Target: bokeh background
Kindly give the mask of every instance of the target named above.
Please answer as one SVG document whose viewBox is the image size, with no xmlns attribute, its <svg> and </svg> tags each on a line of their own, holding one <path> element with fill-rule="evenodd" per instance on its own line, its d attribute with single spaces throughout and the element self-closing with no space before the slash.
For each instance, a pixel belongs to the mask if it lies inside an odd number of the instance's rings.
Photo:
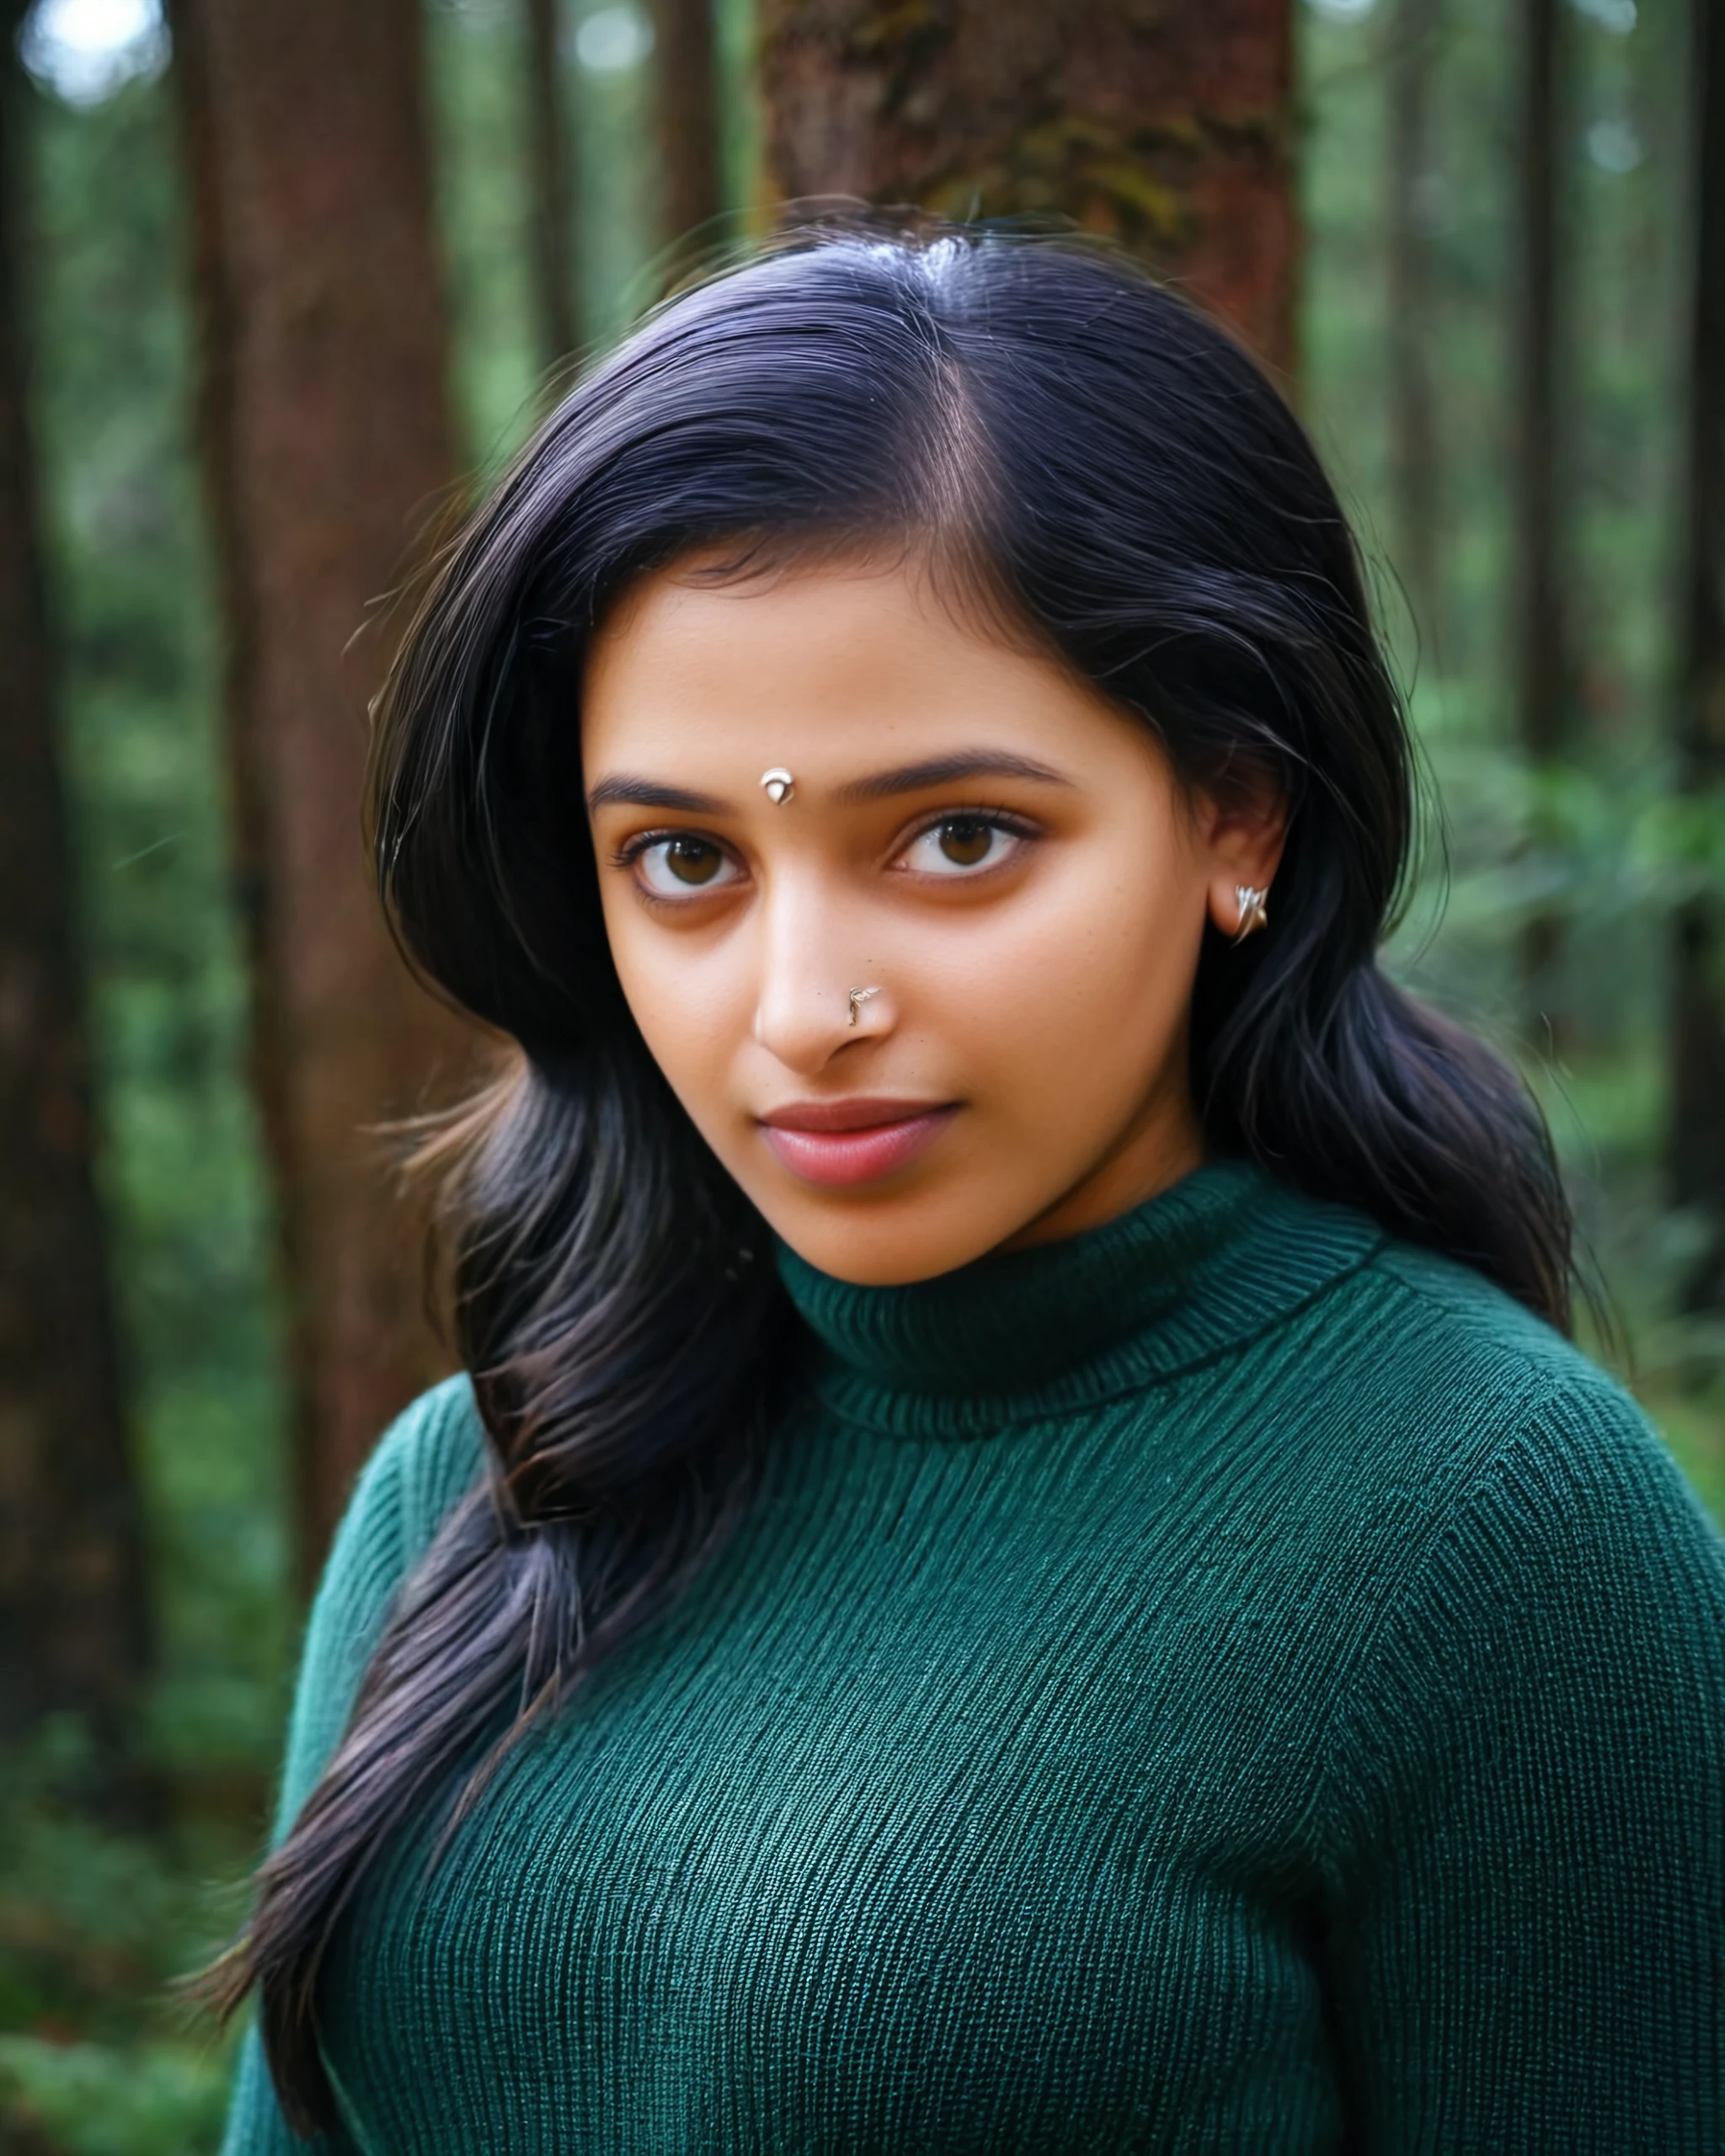
<svg viewBox="0 0 1725 2156">
<path fill-rule="evenodd" d="M 920 201 L 957 216 L 1034 214 L 1113 232 L 1224 312 L 1282 374 L 1351 507 L 1422 745 L 1430 794 L 1426 848 L 1391 963 L 1522 1060 L 1553 1123 L 1599 1290 L 1587 1336 L 1658 1419 L 1706 1503 L 1725 1511 L 1725 96 L 1718 0 L 9 0 L 0 153 L 0 2147 L 38 2156 L 190 2156 L 216 2145 L 228 2050 L 164 1988 L 232 1929 L 265 1819 L 306 1586 L 364 1445 L 439 1358 L 419 1314 L 414 1225 L 362 1127 L 428 1106 L 471 1068 L 472 1044 L 398 982 L 366 908 L 355 796 L 365 716 L 414 546 L 502 467 L 577 355 L 611 339 L 696 260 L 771 224 L 788 193 Z"/>
</svg>

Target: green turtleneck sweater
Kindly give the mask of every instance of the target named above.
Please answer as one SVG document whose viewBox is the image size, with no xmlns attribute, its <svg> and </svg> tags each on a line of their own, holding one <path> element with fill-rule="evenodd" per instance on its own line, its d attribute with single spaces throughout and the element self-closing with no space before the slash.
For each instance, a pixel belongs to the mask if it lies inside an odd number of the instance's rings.
<svg viewBox="0 0 1725 2156">
<path fill-rule="evenodd" d="M 1313 1205 L 1236 1165 L 1217 1165 L 1103 1230 L 905 1289 L 857 1289 L 782 1257 L 790 1295 L 824 1352 L 814 1390 L 782 1423 L 745 1523 L 692 1588 L 521 1747 L 429 1874 L 424 1834 L 389 1852 L 339 1937 L 321 1990 L 324 2047 L 354 2150 L 372 2156 L 684 2156 L 684 2152 L 1216 2151 L 1719 2156 L 1725 2145 L 1725 1549 L 1632 1404 L 1587 1362 L 1469 1271 L 1391 1243 L 1360 1216 Z M 462 1380 L 409 1410 L 366 1470 L 311 1620 L 281 1803 L 291 1817 L 333 1744 L 389 1598 L 480 1465 L 481 1437 Z M 235 2156 L 291 2149 L 254 2047 L 243 2060 L 227 2148 Z"/>
</svg>

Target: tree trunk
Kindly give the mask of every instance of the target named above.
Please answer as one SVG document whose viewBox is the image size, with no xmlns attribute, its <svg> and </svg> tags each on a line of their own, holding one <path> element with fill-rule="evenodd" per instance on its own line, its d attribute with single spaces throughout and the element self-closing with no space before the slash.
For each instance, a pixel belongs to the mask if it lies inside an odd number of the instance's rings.
<svg viewBox="0 0 1725 2156">
<path fill-rule="evenodd" d="M 661 180 L 661 227 L 672 274 L 699 250 L 702 229 L 719 215 L 722 206 L 712 0 L 653 0 L 655 40 L 654 80 Z"/>
<path fill-rule="evenodd" d="M 1389 76 L 1387 187 L 1390 226 L 1388 280 L 1391 428 L 1397 533 L 1401 568 L 1423 636 L 1430 637 L 1437 625 L 1441 501 L 1431 354 L 1434 334 L 1429 195 L 1431 179 L 1430 88 L 1439 31 L 1441 0 L 1400 0 L 1392 15 Z"/>
<path fill-rule="evenodd" d="M 203 372 L 202 431 L 227 632 L 227 695 L 239 878 L 254 957 L 255 1076 L 277 1193 L 292 1338 L 301 1565 L 315 1566 L 358 1465 L 385 1423 L 441 1364 L 423 1315 L 414 1231 L 392 1194 L 374 1126 L 446 1095 L 465 1059 L 464 1033 L 413 983 L 387 937 L 370 885 L 359 825 L 368 696 L 384 669 L 387 638 L 376 625 L 354 642 L 369 609 L 398 581 L 413 539 L 456 467 L 446 387 L 446 332 L 432 217 L 416 0 L 181 0 L 174 19 L 192 192 Z"/>
<path fill-rule="evenodd" d="M 1679 744 L 1683 786 L 1695 798 L 1718 803 L 1725 790 L 1725 7 L 1720 0 L 1694 0 L 1696 153 L 1695 244 L 1690 376 L 1688 540 L 1683 689 Z M 1677 1200 L 1703 1215 L 1707 1239 L 1690 1286 L 1694 1307 L 1725 1310 L 1725 909 L 1716 892 L 1698 896 L 1681 910 L 1677 924 L 1674 977 L 1672 1165 Z"/>
<path fill-rule="evenodd" d="M 1519 739 L 1525 757 L 1536 766 L 1553 762 L 1564 745 L 1567 679 L 1557 536 L 1560 387 L 1557 361 L 1559 239 L 1557 181 L 1561 143 L 1560 0 L 1520 0 L 1522 77 L 1519 184 L 1520 291 L 1514 320 L 1514 675 Z M 1542 1012 L 1553 1035 L 1561 1032 L 1560 1015 L 1552 1010 L 1554 976 L 1563 942 L 1562 922 L 1555 912 L 1546 911 L 1527 923 L 1522 952 L 1524 991 L 1530 1014 Z"/>
<path fill-rule="evenodd" d="M 884 205 L 916 205 L 952 218 L 1052 215 L 1119 237 L 1234 325 L 1259 354 L 1284 367 L 1291 360 L 1295 227 L 1291 184 L 1292 41 L 1289 0 L 932 0 L 909 8 L 879 0 L 762 0 L 761 57 L 770 185 L 783 197 L 851 196 Z"/>
<path fill-rule="evenodd" d="M 568 360 L 580 344 L 574 245 L 567 100 L 562 76 L 558 0 L 527 0 L 528 72 L 526 88 L 533 270 L 542 354 L 546 366 L 555 368 Z"/>
<path fill-rule="evenodd" d="M 29 409 L 23 200 L 27 184 L 24 136 L 32 94 L 13 58 L 21 8 L 15 0 L 0 15 L 7 45 L 0 68 L 0 1743 L 14 1744 L 51 1713 L 77 1715 L 94 1742 L 98 1797 L 121 1801 L 135 1785 L 128 1762 L 130 1720 L 147 1662 L 147 1635 L 140 1508 L 128 1454 L 103 1226 L 94 1177 L 91 1077 L 83 1013 L 67 804 L 56 739 L 54 670 L 42 571 L 35 472 Z"/>
</svg>

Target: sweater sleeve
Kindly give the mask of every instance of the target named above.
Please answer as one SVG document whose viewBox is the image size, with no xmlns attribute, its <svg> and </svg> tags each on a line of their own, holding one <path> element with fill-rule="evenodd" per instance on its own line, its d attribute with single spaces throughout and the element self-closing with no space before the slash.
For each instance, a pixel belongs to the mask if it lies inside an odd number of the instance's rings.
<svg viewBox="0 0 1725 2156">
<path fill-rule="evenodd" d="M 1333 2018 L 1361 2148 L 1368 2155 L 1520 2156 L 1714 2155 L 1725 2146 L 1725 1546 L 1633 1406 L 1602 1383 L 1564 1386 L 1481 1476 L 1434 1545 L 1358 1688 L 1343 1744 L 1346 1827 L 1327 1936 Z"/>
<path fill-rule="evenodd" d="M 478 1475 L 482 1460 L 478 1421 L 467 1380 L 457 1377 L 420 1397 L 390 1427 L 360 1476 L 334 1540 L 309 1617 L 291 1720 L 272 1841 L 279 1844 L 310 1793 L 345 1726 L 358 1686 L 398 1588 L 433 1538 L 441 1520 Z M 243 2038 L 222 2156 L 358 2156 L 345 2135 L 307 2142 L 291 2133 L 281 2116 L 254 2027 Z"/>
</svg>

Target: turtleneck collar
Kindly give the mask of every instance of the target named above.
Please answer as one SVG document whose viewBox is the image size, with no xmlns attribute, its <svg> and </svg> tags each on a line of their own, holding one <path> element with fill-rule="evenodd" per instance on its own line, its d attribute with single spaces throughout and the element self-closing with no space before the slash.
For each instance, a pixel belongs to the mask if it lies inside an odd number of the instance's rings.
<svg viewBox="0 0 1725 2156">
<path fill-rule="evenodd" d="M 1212 1162 L 1115 1221 L 1060 1242 L 992 1256 L 927 1281 L 901 1287 L 859 1287 L 819 1272 L 781 1244 L 778 1267 L 795 1308 L 831 1357 L 820 1390 L 830 1406 L 852 1418 L 910 1433 L 961 1434 L 1065 1412 L 1164 1377 L 1261 1332 L 1369 1257 L 1384 1238 L 1362 1215 L 1304 1198 L 1242 1161 Z"/>
</svg>

